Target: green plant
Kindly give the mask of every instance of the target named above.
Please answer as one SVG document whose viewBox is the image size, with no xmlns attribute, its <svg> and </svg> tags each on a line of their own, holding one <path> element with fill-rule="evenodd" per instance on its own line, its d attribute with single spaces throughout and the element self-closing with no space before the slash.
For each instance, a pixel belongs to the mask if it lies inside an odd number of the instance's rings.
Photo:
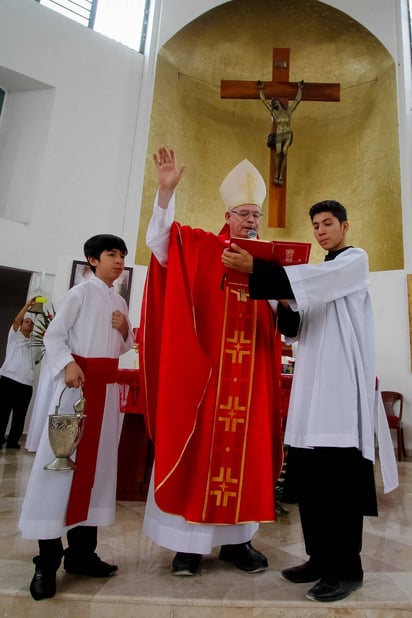
<svg viewBox="0 0 412 618">
<path fill-rule="evenodd" d="M 49 309 L 40 314 L 36 316 L 30 342 L 30 347 L 36 350 L 36 363 L 40 362 L 45 352 L 44 340 L 44 336 L 46 332 L 48 327 L 55 315 L 55 310 L 53 304 L 51 304 Z"/>
</svg>

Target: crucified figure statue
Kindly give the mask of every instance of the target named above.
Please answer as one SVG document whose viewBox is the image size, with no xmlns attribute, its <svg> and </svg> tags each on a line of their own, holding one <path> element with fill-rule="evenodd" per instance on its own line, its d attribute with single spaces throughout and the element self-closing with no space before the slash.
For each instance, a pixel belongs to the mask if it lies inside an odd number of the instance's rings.
<svg viewBox="0 0 412 618">
<path fill-rule="evenodd" d="M 273 123 L 272 128 L 272 132 L 268 135 L 267 146 L 275 151 L 276 155 L 276 159 L 275 174 L 273 180 L 274 184 L 283 185 L 283 175 L 286 165 L 287 151 L 293 141 L 293 133 L 291 129 L 291 117 L 301 100 L 304 82 L 302 79 L 298 84 L 298 88 L 296 96 L 293 102 L 290 106 L 286 106 L 277 98 L 272 98 L 270 105 L 264 95 L 264 84 L 261 80 L 257 82 L 257 86 L 260 98 L 271 114 Z"/>
</svg>

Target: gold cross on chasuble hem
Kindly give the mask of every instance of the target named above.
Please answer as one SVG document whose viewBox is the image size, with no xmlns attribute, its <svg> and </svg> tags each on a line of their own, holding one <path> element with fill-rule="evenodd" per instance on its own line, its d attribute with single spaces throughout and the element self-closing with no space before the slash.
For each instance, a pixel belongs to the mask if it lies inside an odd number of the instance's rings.
<svg viewBox="0 0 412 618">
<path fill-rule="evenodd" d="M 244 302 L 236 289 L 227 284 L 225 291 L 225 318 L 223 330 L 218 381 L 218 388 L 214 416 L 212 452 L 203 511 L 203 520 L 224 523 L 237 522 L 239 518 L 240 501 L 242 496 L 242 482 L 244 471 L 254 367 L 257 315 L 256 301 Z"/>
</svg>

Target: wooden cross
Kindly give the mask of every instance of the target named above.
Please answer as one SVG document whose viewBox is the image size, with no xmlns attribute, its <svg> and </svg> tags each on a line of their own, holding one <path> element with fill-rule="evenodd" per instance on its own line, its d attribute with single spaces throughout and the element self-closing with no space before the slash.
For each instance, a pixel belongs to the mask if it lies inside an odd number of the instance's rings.
<svg viewBox="0 0 412 618">
<path fill-rule="evenodd" d="M 290 48 L 273 48 L 272 82 L 264 82 L 264 92 L 266 99 L 277 98 L 285 105 L 296 96 L 298 86 L 297 82 L 289 82 Z M 286 169 L 284 175 L 284 185 L 275 184 L 273 180 L 275 175 L 276 157 L 275 151 L 271 148 L 270 165 L 269 202 L 269 210 L 268 227 L 285 227 L 286 219 Z M 319 101 L 338 102 L 340 98 L 340 84 L 334 83 L 311 83 L 305 82 L 302 94 L 302 100 L 311 101 Z M 252 99 L 260 99 L 256 81 L 221 80 L 221 98 Z M 272 132 L 276 127 L 272 126 Z"/>
</svg>

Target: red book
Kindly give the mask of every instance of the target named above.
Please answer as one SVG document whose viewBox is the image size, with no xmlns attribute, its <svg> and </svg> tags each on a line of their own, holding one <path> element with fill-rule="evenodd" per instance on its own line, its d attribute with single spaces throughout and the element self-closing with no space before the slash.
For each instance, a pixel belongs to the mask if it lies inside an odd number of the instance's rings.
<svg viewBox="0 0 412 618">
<path fill-rule="evenodd" d="M 265 260 L 274 261 L 284 266 L 303 264 L 308 262 L 312 243 L 281 241 L 269 241 L 245 238 L 232 237 L 228 243 L 237 245 L 248 252 L 254 257 Z M 248 288 L 248 274 L 237 271 L 233 269 L 227 269 L 227 283 L 230 284 Z"/>
</svg>

